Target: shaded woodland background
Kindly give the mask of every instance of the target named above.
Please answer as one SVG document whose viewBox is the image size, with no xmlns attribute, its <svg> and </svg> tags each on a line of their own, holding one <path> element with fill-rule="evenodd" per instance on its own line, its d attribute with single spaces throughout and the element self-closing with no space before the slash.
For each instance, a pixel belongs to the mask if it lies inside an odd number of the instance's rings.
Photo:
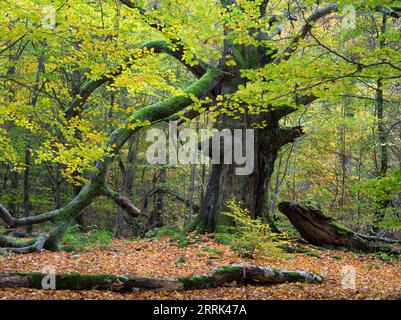
<svg viewBox="0 0 401 320">
<path fill-rule="evenodd" d="M 313 205 L 356 232 L 394 238 L 399 237 L 401 206 L 401 131 L 399 46 L 400 7 L 390 1 L 374 1 L 368 4 L 354 3 L 356 26 L 348 29 L 341 25 L 342 17 L 339 13 L 346 3 L 321 4 L 310 1 L 290 1 L 286 4 L 267 1 L 211 1 L 204 4 L 165 1 L 143 4 L 126 0 L 83 2 L 76 4 L 57 3 L 58 24 L 52 29 L 41 28 L 38 20 L 41 16 L 39 4 L 19 0 L 15 12 L 4 16 L 1 53 L 2 153 L 0 160 L 0 201 L 4 206 L 3 215 L 16 226 L 25 227 L 24 221 L 44 212 L 66 212 L 71 204 L 82 201 L 82 205 L 57 223 L 47 248 L 56 248 L 65 231 L 78 232 L 98 231 L 117 237 L 140 238 L 166 228 L 173 230 L 221 231 L 220 226 L 233 224 L 224 211 L 241 211 L 240 207 L 226 205 L 232 197 L 240 200 L 252 219 L 260 218 L 273 234 L 281 231 L 297 234 L 286 217 L 278 211 L 277 205 L 284 200 Z M 178 119 L 183 128 L 254 127 L 258 136 L 255 152 L 257 156 L 255 171 L 247 178 L 239 178 L 233 174 L 232 166 L 214 165 L 150 165 L 146 158 L 146 131 L 150 126 L 167 130 L 167 120 Z M 49 230 L 51 222 L 45 222 L 43 227 L 26 225 L 27 235 Z M 5 2 L 2 9 L 9 10 L 11 5 Z M 95 193 L 86 201 L 87 191 Z M 5 230 L 16 235 L 21 231 Z"/>
</svg>

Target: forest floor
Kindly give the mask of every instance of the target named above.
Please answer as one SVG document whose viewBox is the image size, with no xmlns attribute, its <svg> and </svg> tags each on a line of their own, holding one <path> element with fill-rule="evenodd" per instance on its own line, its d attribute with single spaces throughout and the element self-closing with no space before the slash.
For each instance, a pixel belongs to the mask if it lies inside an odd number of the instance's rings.
<svg viewBox="0 0 401 320">
<path fill-rule="evenodd" d="M 81 253 L 64 251 L 56 252 L 43 251 L 39 254 L 35 253 L 23 255 L 15 254 L 0 257 L 0 272 L 41 272 L 45 266 L 54 266 L 58 273 L 106 273 L 122 275 L 129 274 L 150 277 L 172 277 L 204 274 L 217 267 L 232 264 L 256 265 L 284 269 L 304 269 L 327 277 L 326 281 L 320 284 L 290 283 L 268 286 L 256 286 L 250 285 L 239 287 L 235 285 L 212 289 L 174 292 L 161 292 L 139 291 L 124 294 L 105 291 L 71 291 L 37 290 L 25 288 L 11 289 L 0 289 L 0 299 L 200 299 L 364 299 L 394 299 L 401 296 L 401 259 L 384 261 L 375 255 L 368 255 L 336 250 L 315 250 L 313 255 L 294 253 L 278 257 L 269 257 L 257 256 L 253 259 L 239 258 L 228 246 L 217 243 L 211 238 L 205 236 L 183 248 L 179 248 L 167 238 L 155 240 L 142 240 L 138 241 L 115 239 L 106 247 L 97 247 Z M 356 290 L 342 288 L 343 273 L 343 267 L 356 268 Z"/>
</svg>

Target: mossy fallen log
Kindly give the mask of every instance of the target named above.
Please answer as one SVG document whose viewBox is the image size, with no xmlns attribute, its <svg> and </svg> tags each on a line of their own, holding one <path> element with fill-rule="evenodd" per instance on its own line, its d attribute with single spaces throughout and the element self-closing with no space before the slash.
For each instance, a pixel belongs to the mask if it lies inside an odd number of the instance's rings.
<svg viewBox="0 0 401 320">
<path fill-rule="evenodd" d="M 25 273 L 0 273 L 0 288 L 15 288 L 24 287 L 38 289 L 47 289 L 47 284 L 51 289 L 62 290 L 107 290 L 121 292 L 140 290 L 166 291 L 203 289 L 224 286 L 234 282 L 238 285 L 251 284 L 258 284 L 262 285 L 277 284 L 287 282 L 299 282 L 318 283 L 324 280 L 322 276 L 302 270 L 289 271 L 256 266 L 231 265 L 212 270 L 209 274 L 199 276 L 170 278 L 151 278 L 131 276 L 121 276 L 106 274 L 57 274 Z M 54 287 L 50 287 L 53 278 L 54 283 Z"/>
<path fill-rule="evenodd" d="M 290 221 L 304 239 L 313 245 L 325 247 L 346 248 L 352 250 L 366 252 L 372 252 L 383 251 L 391 253 L 400 254 L 399 250 L 385 243 L 387 241 L 380 241 L 380 237 L 371 237 L 359 234 L 347 228 L 325 214 L 319 209 L 312 206 L 284 201 L 279 204 L 278 208 Z"/>
</svg>

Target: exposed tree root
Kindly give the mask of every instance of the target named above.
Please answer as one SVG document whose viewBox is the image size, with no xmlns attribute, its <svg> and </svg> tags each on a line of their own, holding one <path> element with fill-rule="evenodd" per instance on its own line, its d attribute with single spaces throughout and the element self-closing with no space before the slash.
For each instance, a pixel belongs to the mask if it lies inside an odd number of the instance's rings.
<svg viewBox="0 0 401 320">
<path fill-rule="evenodd" d="M 386 243 L 399 243 L 399 241 L 378 237 L 363 235 L 355 232 L 338 223 L 318 209 L 308 205 L 303 205 L 295 203 L 285 202 L 281 202 L 278 206 L 279 210 L 284 213 L 305 240 L 314 245 L 326 247 L 341 247 L 366 252 L 370 252 L 383 251 L 396 254 L 400 254 L 400 250 L 394 248 Z"/>
<path fill-rule="evenodd" d="M 272 284 L 277 284 L 287 282 L 300 282 L 317 283 L 321 282 L 325 279 L 318 275 L 302 270 L 290 271 L 254 266 L 231 265 L 212 270 L 209 274 L 200 276 L 172 278 L 150 278 L 130 276 L 118 276 L 106 274 L 98 274 L 94 275 L 82 274 L 55 274 L 55 289 L 60 290 L 108 290 L 121 292 L 141 289 L 146 290 L 166 291 L 202 289 L 223 286 L 235 282 L 239 285 L 252 283 L 265 285 Z M 0 287 L 25 287 L 39 289 L 43 289 L 42 282 L 51 283 L 51 275 L 36 273 L 2 273 L 0 276 Z"/>
</svg>

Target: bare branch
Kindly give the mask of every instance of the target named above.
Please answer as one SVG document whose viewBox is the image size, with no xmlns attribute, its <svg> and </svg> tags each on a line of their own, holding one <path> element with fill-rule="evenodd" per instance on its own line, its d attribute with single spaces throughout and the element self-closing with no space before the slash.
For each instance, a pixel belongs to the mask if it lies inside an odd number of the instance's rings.
<svg viewBox="0 0 401 320">
<path fill-rule="evenodd" d="M 290 44 L 283 52 L 283 56 L 277 57 L 274 63 L 278 64 L 282 61 L 288 60 L 292 53 L 296 51 L 299 42 L 307 36 L 312 29 L 316 21 L 325 16 L 338 10 L 339 4 L 334 4 L 317 10 L 311 15 L 306 19 L 305 24 L 301 28 L 297 34 L 292 40 Z"/>
<path fill-rule="evenodd" d="M 23 226 L 37 224 L 42 223 L 46 221 L 48 221 L 55 217 L 60 211 L 60 209 L 46 212 L 39 215 L 21 218 L 14 218 L 10 213 L 4 206 L 0 204 L 0 217 L 8 226 L 13 227 Z"/>
<path fill-rule="evenodd" d="M 146 216 L 146 213 L 143 212 L 139 209 L 126 197 L 113 190 L 107 186 L 101 189 L 103 194 L 111 199 L 126 212 L 129 216 L 134 217 L 142 216 Z"/>
</svg>

